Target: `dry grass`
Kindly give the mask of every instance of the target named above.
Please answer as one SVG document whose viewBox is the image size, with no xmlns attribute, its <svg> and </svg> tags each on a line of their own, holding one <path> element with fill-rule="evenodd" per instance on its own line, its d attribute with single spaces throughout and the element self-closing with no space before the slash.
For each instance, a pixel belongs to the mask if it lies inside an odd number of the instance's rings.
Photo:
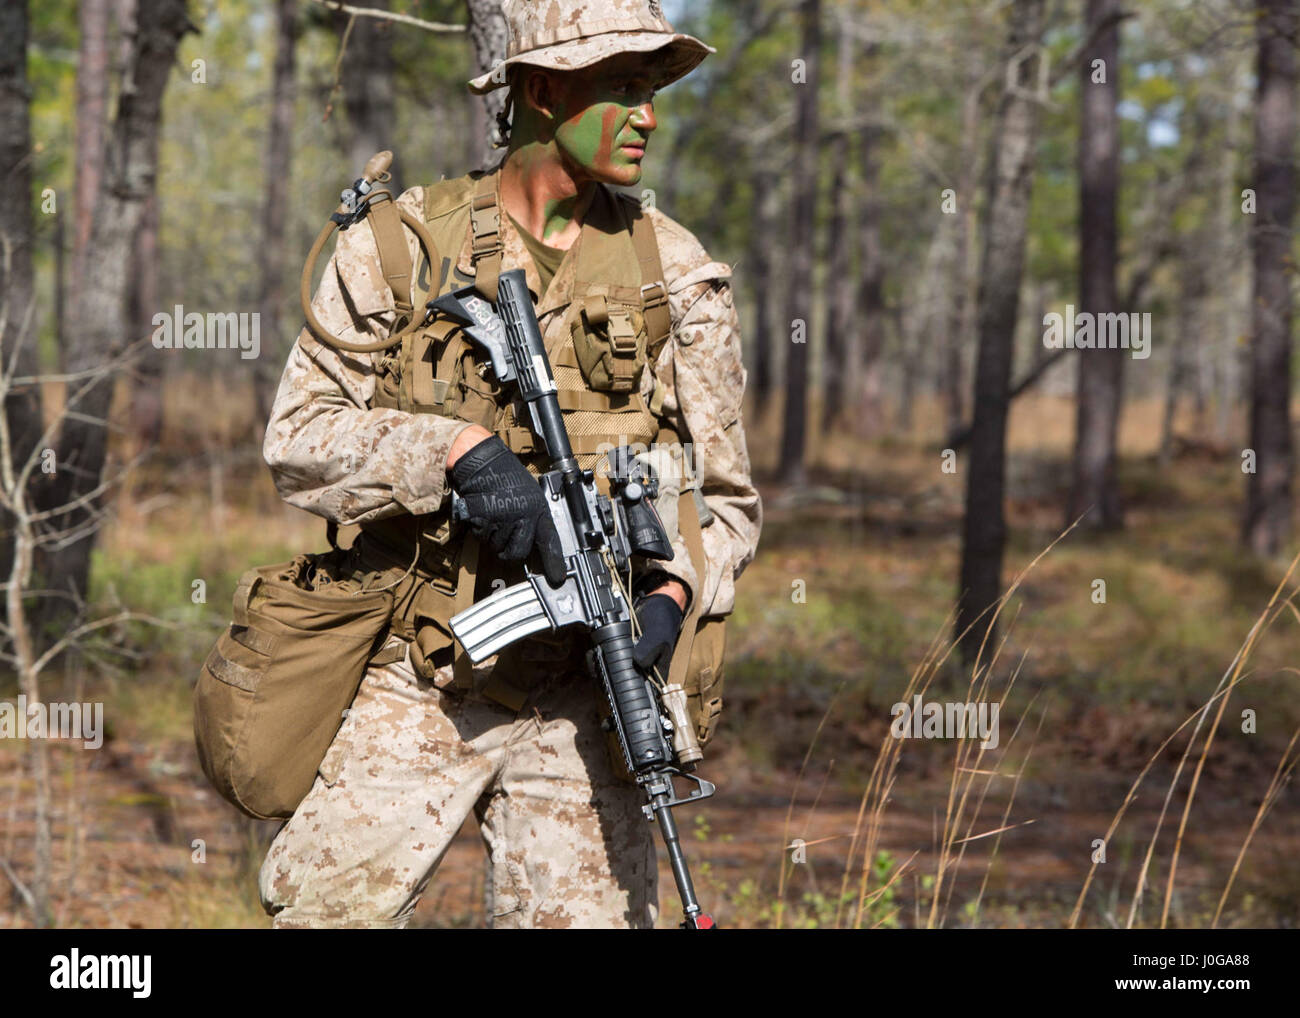
<svg viewBox="0 0 1300 1018">
<path fill-rule="evenodd" d="M 1203 735 L 1200 754 L 1185 798 L 1175 841 L 1170 855 L 1159 923 L 1160 929 L 1167 926 L 1174 894 L 1179 858 L 1188 829 L 1188 821 L 1209 753 L 1233 690 L 1249 676 L 1245 666 L 1265 633 L 1285 610 L 1297 615 L 1293 600 L 1300 592 L 1299 586 L 1283 599 L 1281 594 L 1300 560 L 1300 554 L 1292 562 L 1211 696 L 1164 740 L 1136 777 L 1107 831 L 1104 842 L 1109 843 L 1152 767 L 1183 729 L 1194 723 L 1191 736 L 1181 754 L 1165 794 L 1158 819 L 1151 835 L 1131 900 L 1126 927 L 1134 926 L 1143 897 L 1161 829 L 1185 765 L 1192 754 L 1210 711 L 1217 704 L 1213 720 Z M 1300 732 L 1298 728 L 1284 750 L 1236 857 L 1210 925 L 1217 927 L 1226 901 L 1246 853 L 1266 814 L 1276 800 L 1297 761 L 1291 755 Z M 1069 927 L 1078 925 L 1098 863 L 1094 860 L 1070 916 Z"/>
<path fill-rule="evenodd" d="M 930 908 L 923 924 L 928 928 L 942 927 L 947 919 L 953 884 L 949 876 L 961 868 L 970 844 L 988 837 L 994 837 L 974 910 L 975 917 L 987 885 L 988 872 L 996 858 L 1002 833 L 1033 822 L 1032 818 L 1012 825 L 1009 821 L 1031 747 L 1014 773 L 1000 770 L 1023 724 L 1024 714 L 1001 749 L 997 761 L 985 765 L 986 748 L 978 737 L 958 737 L 954 743 L 952 767 L 936 863 L 930 884 Z M 857 890 L 850 927 L 861 928 L 864 917 L 912 866 L 916 853 L 896 868 L 877 889 L 870 884 L 880 845 L 884 813 L 891 799 L 906 739 L 895 738 L 891 733 L 881 747 L 861 801 L 845 863 L 839 901 L 841 905 L 851 900 L 847 892 L 855 865 L 858 870 Z M 994 698 L 993 677 L 1015 621 L 986 658 L 988 636 L 1028 573 L 1051 549 L 1051 545 L 1016 577 L 997 604 L 988 609 L 993 618 L 971 668 L 965 699 L 967 703 L 1007 705 L 1024 659 L 1012 670 Z M 917 695 L 923 700 L 966 632 L 952 639 L 950 615 L 913 672 L 898 702 L 911 703 Z M 1011 778 L 1012 784 L 999 824 L 993 829 L 974 834 L 993 778 Z M 980 777 L 985 778 L 972 803 L 972 790 Z M 837 906 L 835 926 L 840 929 L 844 917 Z"/>
</svg>

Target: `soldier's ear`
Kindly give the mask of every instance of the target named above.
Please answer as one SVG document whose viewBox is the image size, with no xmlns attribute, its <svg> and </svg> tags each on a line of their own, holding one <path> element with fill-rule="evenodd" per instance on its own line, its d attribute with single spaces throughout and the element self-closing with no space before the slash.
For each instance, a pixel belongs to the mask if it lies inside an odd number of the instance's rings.
<svg viewBox="0 0 1300 1018">
<path fill-rule="evenodd" d="M 524 72 L 523 95 L 525 103 L 548 121 L 554 121 L 558 114 L 559 101 L 562 97 L 559 85 L 554 76 L 545 69 L 529 68 Z"/>
</svg>

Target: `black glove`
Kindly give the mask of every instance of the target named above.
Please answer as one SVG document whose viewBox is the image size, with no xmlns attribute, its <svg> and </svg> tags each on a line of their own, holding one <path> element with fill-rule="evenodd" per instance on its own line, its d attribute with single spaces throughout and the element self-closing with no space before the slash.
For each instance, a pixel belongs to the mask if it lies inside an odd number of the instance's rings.
<svg viewBox="0 0 1300 1018">
<path fill-rule="evenodd" d="M 675 647 L 683 617 L 682 610 L 671 596 L 664 594 L 651 594 L 637 604 L 636 613 L 642 634 L 633 650 L 633 657 L 636 664 L 644 670 L 649 671 L 654 668 L 665 669 L 668 665 Z"/>
<path fill-rule="evenodd" d="M 543 572 L 553 587 L 562 584 L 566 572 L 561 542 L 539 483 L 496 435 L 481 441 L 458 459 L 450 471 L 452 484 L 465 503 L 471 532 L 491 548 L 502 560 L 510 562 L 524 561 L 534 549 L 538 553 Z"/>
</svg>

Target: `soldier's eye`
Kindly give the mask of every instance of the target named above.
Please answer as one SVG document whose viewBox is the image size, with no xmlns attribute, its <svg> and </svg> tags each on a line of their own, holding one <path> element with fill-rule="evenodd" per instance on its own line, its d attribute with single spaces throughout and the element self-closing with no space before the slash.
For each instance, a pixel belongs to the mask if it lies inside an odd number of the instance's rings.
<svg viewBox="0 0 1300 1018">
<path fill-rule="evenodd" d="M 621 98 L 635 100 L 637 104 L 653 101 L 655 91 L 648 83 L 642 80 L 617 83 L 612 90 L 613 94 Z"/>
</svg>

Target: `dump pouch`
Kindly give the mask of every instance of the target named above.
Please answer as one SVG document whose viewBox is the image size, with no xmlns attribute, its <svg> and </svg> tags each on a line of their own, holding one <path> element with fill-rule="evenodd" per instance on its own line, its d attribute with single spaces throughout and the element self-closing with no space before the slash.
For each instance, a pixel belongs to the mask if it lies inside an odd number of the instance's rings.
<svg viewBox="0 0 1300 1018">
<path fill-rule="evenodd" d="M 348 568 L 349 551 L 301 555 L 287 563 L 252 569 L 241 577 L 233 601 L 233 621 L 209 653 L 195 688 L 194 729 L 199 758 L 205 774 L 220 794 L 243 812 L 260 820 L 289 818 L 312 786 L 316 772 L 354 697 L 374 651 L 380 646 L 393 611 L 393 594 L 388 589 L 371 589 Z"/>
</svg>

